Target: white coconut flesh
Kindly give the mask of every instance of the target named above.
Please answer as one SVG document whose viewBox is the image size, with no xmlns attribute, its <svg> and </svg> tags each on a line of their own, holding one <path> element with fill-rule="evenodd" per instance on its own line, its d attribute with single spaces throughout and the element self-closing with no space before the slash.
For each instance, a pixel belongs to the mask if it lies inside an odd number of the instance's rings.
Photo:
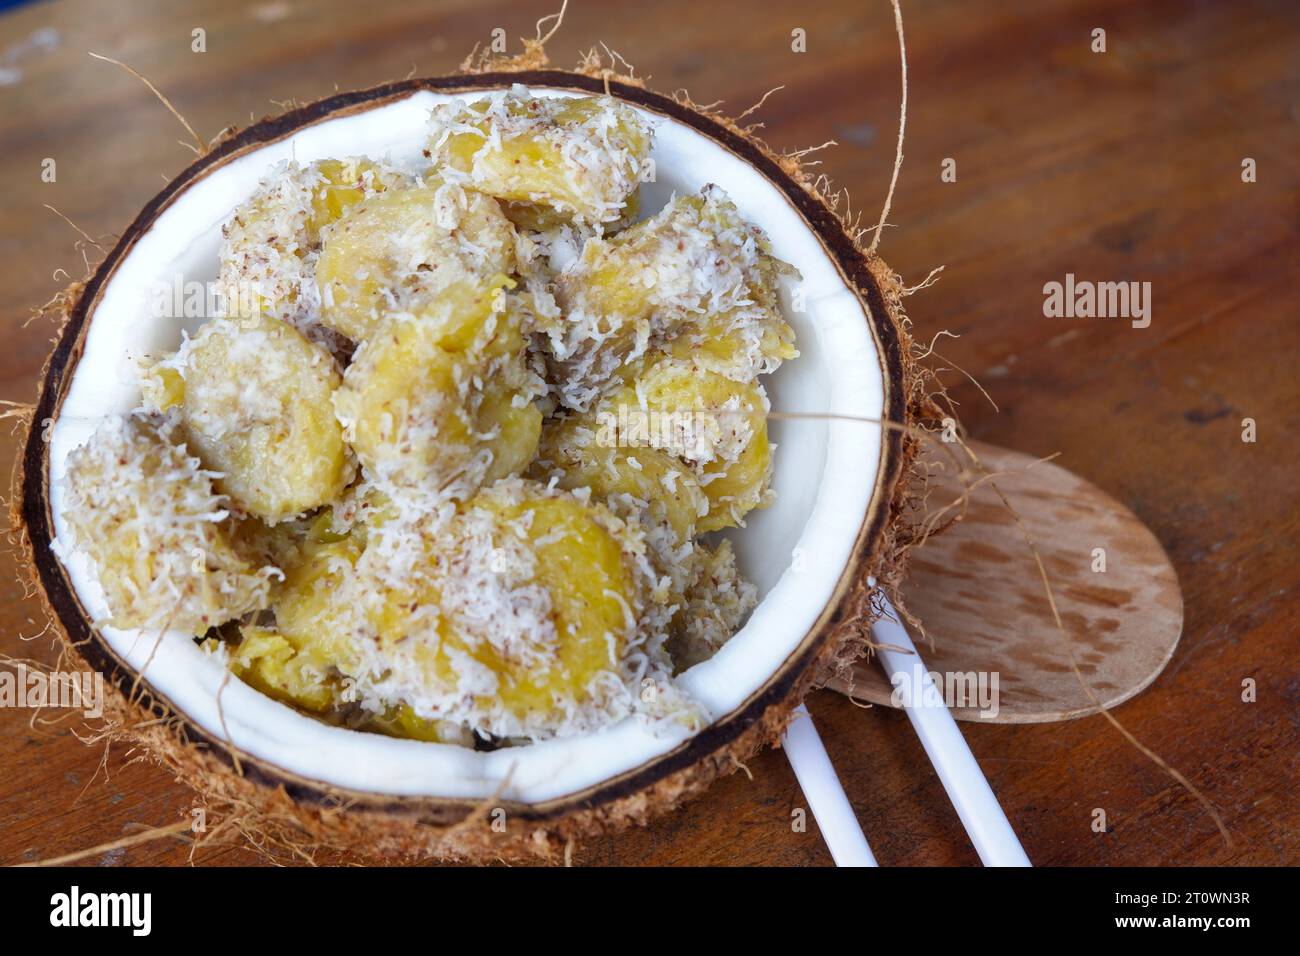
<svg viewBox="0 0 1300 956">
<path fill-rule="evenodd" d="M 384 795 L 471 799 L 493 796 L 528 804 L 554 801 L 633 771 L 684 744 L 687 732 L 628 719 L 595 733 L 484 752 L 454 745 L 393 738 L 328 725 L 275 701 L 229 675 L 217 658 L 203 654 L 189 633 L 102 628 L 105 643 L 170 705 L 213 738 L 291 774 L 325 785 Z M 69 547 L 63 478 L 69 452 L 86 442 L 104 417 L 129 411 L 140 404 L 138 357 L 173 350 L 204 321 L 152 317 L 146 304 L 162 283 L 216 280 L 222 224 L 277 163 L 357 156 L 414 163 L 425 146 L 430 108 L 450 95 L 423 91 L 364 111 L 317 123 L 219 166 L 175 197 L 119 264 L 91 315 L 82 355 L 50 435 L 51 505 L 57 537 L 55 549 L 82 604 L 96 621 L 109 614 L 89 559 Z M 879 425 L 837 418 L 773 420 L 775 504 L 747 517 L 747 527 L 729 532 L 741 572 L 758 587 L 759 603 L 745 624 L 716 655 L 681 674 L 676 681 L 717 721 L 743 708 L 799 647 L 833 598 L 876 490 L 882 443 Z M 657 181 L 642 186 L 643 215 L 661 208 L 673 194 L 695 194 L 708 183 L 720 184 L 745 217 L 768 233 L 774 254 L 800 270 L 804 309 L 793 311 L 788 287 L 783 293 L 786 317 L 796 332 L 801 355 L 765 379 L 774 411 L 882 418 L 885 398 L 881 362 L 863 305 L 841 276 L 828 252 L 781 190 L 748 163 L 685 123 L 637 107 L 657 126 L 653 154 Z M 535 96 L 583 95 L 533 87 Z M 504 90 L 459 95 L 501 95 Z"/>
</svg>

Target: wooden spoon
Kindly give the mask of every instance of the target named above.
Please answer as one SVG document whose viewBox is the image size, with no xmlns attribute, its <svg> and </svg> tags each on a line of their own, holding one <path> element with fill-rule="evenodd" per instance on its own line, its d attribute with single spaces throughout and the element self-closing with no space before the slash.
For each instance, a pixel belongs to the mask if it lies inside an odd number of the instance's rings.
<svg viewBox="0 0 1300 956">
<path fill-rule="evenodd" d="M 1168 663 L 1182 633 L 1183 603 L 1176 573 L 1159 541 L 1131 511 L 1093 485 L 1055 464 L 980 442 L 969 444 L 991 472 L 1007 472 L 994 480 L 1021 517 L 1040 551 L 1082 675 L 1104 707 L 1111 708 L 1147 687 Z M 914 551 L 903 595 L 907 608 L 925 625 L 929 647 L 913 634 L 929 671 L 941 673 L 997 673 L 999 706 L 994 717 L 976 701 L 950 707 L 955 718 L 1005 723 L 1045 722 L 1069 719 L 1097 712 L 1070 665 L 1067 650 L 1053 620 L 1038 568 L 1017 524 L 988 484 L 975 489 L 963 519 Z M 892 688 L 876 661 L 860 660 L 849 677 L 828 685 L 860 701 L 891 706 Z M 951 466 L 933 476 L 929 501 L 935 508 L 951 503 L 962 491 Z"/>
</svg>

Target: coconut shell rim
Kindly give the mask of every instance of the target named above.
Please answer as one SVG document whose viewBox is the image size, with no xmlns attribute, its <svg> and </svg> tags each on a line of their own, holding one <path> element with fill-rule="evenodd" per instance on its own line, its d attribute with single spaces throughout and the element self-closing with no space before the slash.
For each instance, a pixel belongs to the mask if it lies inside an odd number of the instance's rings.
<svg viewBox="0 0 1300 956">
<path fill-rule="evenodd" d="M 860 249 L 828 202 L 798 179 L 762 144 L 719 117 L 633 83 L 564 70 L 524 69 L 414 78 L 331 96 L 258 122 L 222 140 L 187 167 L 145 205 L 73 299 L 42 376 L 30 430 L 18 461 L 18 521 L 43 600 L 67 645 L 122 695 L 125 708 L 177 724 L 168 735 L 213 756 L 240 779 L 279 792 L 319 814 L 341 808 L 414 818 L 421 826 L 456 826 L 482 806 L 482 800 L 355 791 L 306 778 L 245 753 L 198 727 L 116 656 L 91 623 L 60 563 L 51 553 L 53 522 L 49 500 L 49 447 L 39 423 L 56 419 L 82 352 L 91 314 L 100 294 L 137 241 L 175 197 L 216 167 L 328 119 L 381 106 L 424 90 L 444 93 L 497 89 L 515 84 L 611 95 L 689 126 L 742 159 L 778 188 L 803 219 L 862 306 L 877 349 L 885 391 L 884 419 L 907 424 L 916 417 L 907 334 L 898 317 L 898 283 L 880 260 Z M 881 458 L 870 503 L 860 525 L 852 554 L 826 606 L 790 656 L 744 703 L 660 757 L 573 794 L 537 803 L 494 801 L 517 820 L 546 825 L 581 816 L 583 830 L 599 829 L 599 824 L 644 820 L 657 792 L 669 807 L 736 765 L 736 755 L 777 739 L 791 710 L 837 657 L 838 643 L 860 637 L 840 630 L 863 616 L 871 591 L 865 579 L 897 556 L 884 553 L 887 526 L 899 511 L 913 450 L 901 429 L 882 428 Z M 197 759 L 202 773 L 220 772 L 206 755 Z M 167 749 L 156 738 L 153 749 Z"/>
</svg>

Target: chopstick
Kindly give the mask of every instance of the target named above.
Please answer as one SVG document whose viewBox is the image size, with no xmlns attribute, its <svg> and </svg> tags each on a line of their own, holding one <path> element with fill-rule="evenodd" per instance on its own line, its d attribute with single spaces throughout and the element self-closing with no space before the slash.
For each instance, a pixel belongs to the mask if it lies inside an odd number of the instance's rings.
<svg viewBox="0 0 1300 956">
<path fill-rule="evenodd" d="M 880 661 L 897 692 L 900 701 L 984 866 L 1032 866 L 948 708 L 925 702 L 924 697 L 939 694 L 911 638 L 899 620 L 896 610 L 882 597 L 885 614 L 871 627 Z M 784 736 L 783 747 L 836 866 L 878 866 L 874 856 L 806 707 L 800 704 Z"/>
<path fill-rule="evenodd" d="M 939 694 L 910 636 L 902 625 L 895 609 L 882 597 L 885 614 L 871 627 L 880 660 L 915 730 L 982 862 L 987 866 L 1032 866 L 986 779 L 947 707 L 926 703 L 921 697 Z"/>
<path fill-rule="evenodd" d="M 808 802 L 819 829 L 836 865 L 840 867 L 873 867 L 878 865 L 806 707 L 802 704 L 794 710 L 795 717 L 786 729 L 782 746 Z"/>
</svg>

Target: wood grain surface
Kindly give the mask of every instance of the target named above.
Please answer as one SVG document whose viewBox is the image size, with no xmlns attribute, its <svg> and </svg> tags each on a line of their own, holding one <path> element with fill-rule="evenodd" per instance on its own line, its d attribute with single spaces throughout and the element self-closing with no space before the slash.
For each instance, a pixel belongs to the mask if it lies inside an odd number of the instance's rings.
<svg viewBox="0 0 1300 956">
<path fill-rule="evenodd" d="M 1227 847 L 1198 803 L 1097 716 L 1057 725 L 965 725 L 966 736 L 1036 864 L 1293 864 L 1300 861 L 1300 702 L 1296 476 L 1300 472 L 1297 289 L 1300 278 L 1300 9 L 1294 3 L 1044 0 L 1015 4 L 904 2 L 911 76 L 907 157 L 881 252 L 912 283 L 944 264 L 942 280 L 907 301 L 920 339 L 951 331 L 936 350 L 988 387 L 998 411 L 957 371 L 948 376 L 963 419 L 973 436 L 1039 456 L 1048 454 L 1130 507 L 1168 548 L 1186 596 L 1185 636 L 1165 673 L 1115 714 L 1195 783 L 1223 814 L 1234 840 Z M 182 129 L 136 80 L 85 55 L 90 49 L 128 62 L 157 82 L 204 137 L 276 109 L 272 101 L 305 100 L 418 72 L 445 73 L 498 26 L 516 43 L 552 3 L 260 0 L 114 4 L 54 0 L 0 16 L 0 283 L 1 399 L 30 402 L 51 331 L 28 313 L 85 268 L 71 228 L 43 207 L 51 203 L 95 237 L 116 232 L 189 158 Z M 754 116 L 780 150 L 838 141 L 821 166 L 874 221 L 892 169 L 900 84 L 891 10 L 880 0 L 608 3 L 574 0 L 550 54 L 562 66 L 600 40 L 624 54 L 657 86 L 742 110 L 784 84 Z M 54 856 L 183 819 L 192 803 L 188 790 L 127 754 L 83 747 L 60 725 L 32 724 L 30 711 L 0 709 L 0 863 Z M 902 713 L 861 707 L 827 690 L 808 703 L 882 864 L 972 864 L 978 861 Z M 768 752 L 694 802 L 645 829 L 581 846 L 577 864 L 829 864 L 815 827 L 795 833 L 790 819 L 804 801 L 781 754 Z M 1043 317 L 1043 284 L 1065 278 L 1152 283 L 1152 323 Z M 50 660 L 43 620 L 7 565 L 0 569 L 0 652 Z M 188 862 L 187 846 L 160 842 L 91 857 L 96 865 Z M 197 863 L 257 863 L 254 852 L 232 846 L 199 852 Z M 1090 52 L 1093 29 L 1107 30 L 1107 53 Z M 807 31 L 807 53 L 791 51 L 792 29 Z M 57 182 L 41 181 L 43 159 L 57 160 Z M 1258 182 L 1241 181 L 1245 157 L 1257 161 Z M 193 29 L 205 29 L 207 53 L 191 52 Z M 1241 441 L 1245 417 L 1256 420 L 1258 441 Z M 944 159 L 956 160 L 956 182 L 940 180 Z M 1091 829 L 1096 808 L 1106 811 L 1106 832 Z M 1242 701 L 1244 680 L 1255 682 L 1256 701 Z"/>
<path fill-rule="evenodd" d="M 929 473 L 927 522 L 943 529 L 913 553 L 903 595 L 909 613 L 923 623 L 926 640 L 917 644 L 926 671 L 936 674 L 955 719 L 980 722 L 1038 723 L 1077 718 L 1116 706 L 1149 686 L 1171 659 L 1182 633 L 1183 603 L 1176 572 L 1155 536 L 1133 513 L 1089 482 L 1051 462 L 973 440 L 967 446 L 987 471 L 987 480 L 959 473 L 960 458 L 948 458 L 937 443 L 921 450 Z M 878 661 L 871 656 L 828 685 L 862 702 L 891 706 L 895 689 Z M 1034 551 L 1043 562 L 1062 624 L 1058 630 Z"/>
</svg>

